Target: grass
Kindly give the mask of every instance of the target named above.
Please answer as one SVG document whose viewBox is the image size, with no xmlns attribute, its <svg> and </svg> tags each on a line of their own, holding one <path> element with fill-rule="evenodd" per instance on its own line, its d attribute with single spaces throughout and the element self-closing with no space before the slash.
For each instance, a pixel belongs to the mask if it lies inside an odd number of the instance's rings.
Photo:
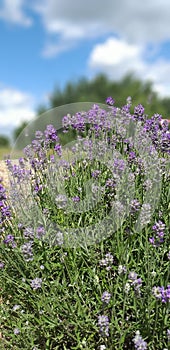
<svg viewBox="0 0 170 350">
<path fill-rule="evenodd" d="M 13 159 L 17 159 L 18 158 L 21 156 L 23 156 L 23 153 L 20 151 L 16 151 L 18 150 L 13 151 L 12 148 L 0 147 L 0 160 L 3 160 L 12 153 Z"/>
<path fill-rule="evenodd" d="M 0 147 L 0 160 L 4 160 L 4 157 L 10 154 L 11 150 L 12 149 L 8 148 Z"/>
<path fill-rule="evenodd" d="M 96 138 L 93 147 L 93 158 L 91 158 L 90 147 L 88 141 L 83 147 L 80 141 L 78 152 L 73 152 L 60 156 L 60 149 L 55 150 L 58 141 L 51 141 L 46 149 L 43 142 L 38 150 L 36 145 L 32 145 L 33 155 L 26 154 L 28 158 L 38 161 L 30 174 L 15 173 L 14 182 L 15 191 L 13 199 L 6 199 L 2 188 L 1 225 L 2 235 L 0 247 L 0 295 L 3 301 L 1 305 L 0 317 L 3 337 L 0 341 L 4 349 L 43 350 L 65 350 L 75 349 L 98 350 L 105 349 L 109 350 L 140 349 L 158 350 L 168 348 L 170 344 L 169 302 L 170 274 L 170 246 L 169 229 L 170 223 L 169 198 L 169 175 L 158 160 L 162 158 L 169 163 L 169 155 L 163 154 L 158 150 L 158 159 L 154 158 L 154 164 L 159 164 L 161 171 L 161 192 L 156 208 L 149 213 L 152 204 L 148 194 L 150 190 L 146 190 L 146 180 L 143 167 L 138 171 L 140 157 L 130 160 L 130 153 L 126 151 L 126 145 L 120 137 L 116 135 L 116 150 L 128 166 L 130 173 L 126 173 L 122 159 L 115 162 L 113 175 L 108 164 L 108 150 L 104 139 Z M 126 216 L 122 204 L 126 201 L 132 190 L 131 185 L 136 189 L 130 204 L 130 210 Z M 142 204 L 146 204 L 139 225 L 136 225 Z M 56 131 L 47 128 L 46 138 L 50 140 L 50 133 L 56 138 Z M 77 159 L 69 165 L 62 160 L 69 161 L 69 156 L 77 154 Z M 24 192 L 28 182 L 30 186 L 30 199 Z M 148 160 L 148 172 L 152 164 L 152 156 Z M 151 178 L 152 186 L 159 179 Z M 102 144 L 103 140 L 106 148 L 101 150 Z M 152 200 L 154 200 L 153 190 L 150 194 Z M 140 135 L 139 144 L 143 140 Z M 90 183 L 92 193 L 88 188 Z M 115 198 L 119 192 L 119 199 Z"/>
</svg>

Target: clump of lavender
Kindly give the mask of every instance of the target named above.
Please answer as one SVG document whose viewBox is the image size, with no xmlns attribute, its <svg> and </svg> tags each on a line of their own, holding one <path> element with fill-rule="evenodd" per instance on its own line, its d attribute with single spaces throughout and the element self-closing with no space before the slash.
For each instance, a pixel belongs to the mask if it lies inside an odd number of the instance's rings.
<svg viewBox="0 0 170 350">
<path fill-rule="evenodd" d="M 103 302 L 107 304 L 109 303 L 111 296 L 111 294 L 107 291 L 105 291 L 102 295 L 101 299 L 102 301 Z"/>
<path fill-rule="evenodd" d="M 36 236 L 39 240 L 40 239 L 45 235 L 45 229 L 42 225 L 38 227 L 37 227 L 36 232 Z"/>
<path fill-rule="evenodd" d="M 136 199 L 135 199 L 131 201 L 130 205 L 131 209 L 131 213 L 134 214 L 139 211 L 141 206 L 140 202 Z"/>
<path fill-rule="evenodd" d="M 143 340 L 142 336 L 141 336 L 139 331 L 136 331 L 135 338 L 134 336 L 133 340 L 135 347 L 136 350 L 145 350 L 147 349 L 147 345 L 146 341 Z"/>
<path fill-rule="evenodd" d="M 74 196 L 73 198 L 72 196 L 72 201 L 76 203 L 80 201 L 80 197 L 78 196 Z"/>
<path fill-rule="evenodd" d="M 160 244 L 164 242 L 164 238 L 166 226 L 160 219 L 159 221 L 155 223 L 152 227 L 153 233 L 154 231 L 154 236 L 149 238 L 149 242 L 155 247 L 159 246 Z"/>
<path fill-rule="evenodd" d="M 115 102 L 115 100 L 111 97 L 107 97 L 106 101 L 106 105 L 107 104 L 111 106 L 113 106 Z"/>
<path fill-rule="evenodd" d="M 0 261 L 0 269 L 3 269 L 5 264 L 3 263 L 5 262 Z"/>
<path fill-rule="evenodd" d="M 106 254 L 99 264 L 103 268 L 95 275 L 97 283 L 99 284 L 100 277 L 104 276 L 104 280 L 102 284 L 105 290 L 101 296 L 102 306 L 104 310 L 108 305 L 111 300 L 111 293 L 108 292 L 118 290 L 118 294 L 115 299 L 115 310 L 120 309 L 121 304 L 124 296 L 123 291 L 128 294 L 131 289 L 133 294 L 141 297 L 140 301 L 135 298 L 129 298 L 125 299 L 124 307 L 127 321 L 132 317 L 136 316 L 137 322 L 142 327 L 144 320 L 141 321 L 142 308 L 145 308 L 141 295 L 142 280 L 139 276 L 145 276 L 142 273 L 143 266 L 149 266 L 146 264 L 153 261 L 146 259 L 152 259 L 151 255 L 157 254 L 156 258 L 159 257 L 159 249 L 155 251 L 155 248 L 151 253 L 153 254 L 146 254 L 145 243 L 148 247 L 148 242 L 145 242 L 145 230 L 143 231 L 142 240 L 138 233 L 133 241 L 134 236 L 130 236 L 130 232 L 136 232 L 132 229 L 131 224 L 138 213 L 140 211 L 139 223 L 144 226 L 151 221 L 152 202 L 143 203 L 142 198 L 147 198 L 147 191 L 151 191 L 153 187 L 152 181 L 144 178 L 145 163 L 143 158 L 139 158 L 138 145 L 136 147 L 133 138 L 126 134 L 126 127 L 130 119 L 136 126 L 139 120 L 139 125 L 143 125 L 143 132 L 150 136 L 153 144 L 148 151 L 149 154 L 154 154 L 153 149 L 159 151 L 162 157 L 161 166 L 162 171 L 161 175 L 168 180 L 166 166 L 168 164 L 170 151 L 169 146 L 170 138 L 170 134 L 167 128 L 167 123 L 163 123 L 160 128 L 161 115 L 155 115 L 150 119 L 146 119 L 144 107 L 140 104 L 136 106 L 131 114 L 130 110 L 132 107 L 131 98 L 126 99 L 127 104 L 120 109 L 114 107 L 114 101 L 112 97 L 109 97 L 105 102 L 111 107 L 107 108 L 108 113 L 97 105 L 95 105 L 87 112 L 76 113 L 72 116 L 69 114 L 63 118 L 63 127 L 65 127 L 64 132 L 67 132 L 69 128 L 76 131 L 76 133 L 81 135 L 88 131 L 88 137 L 86 141 L 82 139 L 83 151 L 84 152 L 88 150 L 89 153 L 87 159 L 82 160 L 82 167 L 85 173 L 89 173 L 95 183 L 92 187 L 92 193 L 96 198 L 98 192 L 102 193 L 102 197 L 108 204 L 108 198 L 115 199 L 115 203 L 113 200 L 114 215 L 116 212 L 118 216 L 123 216 L 125 212 L 125 208 L 123 199 L 116 196 L 115 194 L 121 181 L 121 176 L 126 169 L 126 163 L 129 162 L 127 167 L 130 167 L 130 173 L 127 177 L 127 184 L 135 185 L 137 191 L 133 194 L 129 201 L 132 218 L 128 218 L 124 225 L 121 228 L 121 235 L 118 236 L 120 231 L 118 231 L 112 236 L 113 240 L 112 241 L 108 239 L 106 244 L 114 253 L 114 257 L 110 252 Z M 10 160 L 7 161 L 8 168 L 13 175 L 14 181 L 14 185 L 18 185 L 17 189 L 24 183 L 31 183 L 33 193 L 34 197 L 38 204 L 42 202 L 43 204 L 41 208 L 43 215 L 48 216 L 48 219 L 56 220 L 55 223 L 59 221 L 61 223 L 67 224 L 67 217 L 65 209 L 72 200 L 72 206 L 79 206 L 79 203 L 84 195 L 84 190 L 83 186 L 85 182 L 83 177 L 79 182 L 79 178 L 81 167 L 76 167 L 77 163 L 75 162 L 71 173 L 69 162 L 60 159 L 57 165 L 61 167 L 63 171 L 61 177 L 57 178 L 51 176 L 53 182 L 51 188 L 58 189 L 58 184 L 61 180 L 66 185 L 68 192 L 66 192 L 70 200 L 69 203 L 67 197 L 55 191 L 48 192 L 48 180 L 45 176 L 51 174 L 51 170 L 55 169 L 57 155 L 61 158 L 62 150 L 56 130 L 53 125 L 48 125 L 44 133 L 40 131 L 36 131 L 35 138 L 31 144 L 26 147 L 24 151 L 28 162 L 32 169 L 28 172 L 25 167 L 25 160 L 22 158 L 19 159 L 19 166 L 17 165 L 12 166 Z M 43 292 L 43 311 L 40 308 L 39 313 L 40 315 L 46 309 L 47 313 L 49 312 L 49 303 L 47 306 L 45 300 L 50 301 L 50 293 L 54 291 L 53 297 L 58 292 L 56 288 L 59 288 L 59 293 L 63 298 L 63 303 L 68 295 L 68 290 L 65 290 L 59 282 L 55 284 L 56 276 L 62 277 L 62 268 L 64 272 L 66 263 L 64 257 L 67 253 L 63 253 L 58 255 L 60 247 L 53 250 L 52 246 L 48 247 L 48 252 L 45 251 L 46 247 L 48 244 L 47 240 L 42 244 L 33 238 L 41 239 L 46 233 L 46 224 L 40 226 L 41 220 L 36 220 L 37 226 L 33 229 L 30 224 L 28 225 L 17 222 L 17 245 L 19 241 L 18 236 L 21 238 L 20 254 L 24 259 L 22 267 L 23 271 L 18 270 L 18 274 L 23 282 L 29 281 L 30 287 L 26 283 L 22 284 L 22 289 L 26 290 L 27 287 L 31 288 L 35 291 L 41 289 L 44 279 L 47 286 L 50 282 L 50 288 L 46 288 Z M 13 270 L 7 261 L 8 257 L 3 256 L 3 249 L 9 250 L 9 247 L 15 247 L 15 233 L 11 229 L 12 226 L 8 227 L 8 223 L 10 216 L 10 208 L 7 199 L 6 192 L 2 185 L 0 185 L 0 229 L 3 234 L 2 243 L 2 250 L 0 256 L 2 260 L 0 263 L 1 274 L 7 273 L 12 282 L 13 276 Z M 97 162 L 90 167 L 89 164 L 93 157 L 93 148 L 94 148 L 92 140 L 90 138 L 95 135 L 98 142 L 96 147 L 99 152 L 101 157 L 105 154 L 106 150 L 100 141 L 100 135 L 107 141 L 112 150 L 121 150 L 126 161 L 119 159 L 119 154 L 114 157 L 111 161 L 111 166 L 113 171 L 109 171 L 104 170 L 104 176 Z M 28 293 L 26 293 L 26 303 L 24 306 L 25 300 L 25 293 L 17 293 L 20 286 L 18 283 L 12 285 L 13 290 L 15 287 L 15 302 L 13 298 L 10 314 L 12 318 L 21 315 L 24 311 L 28 311 L 25 306 L 26 306 L 27 302 L 30 310 L 34 310 L 35 303 L 35 294 L 34 296 L 34 301 L 27 297 Z M 155 225 L 152 227 L 153 235 L 150 239 L 150 243 L 157 244 L 163 242 L 164 236 L 167 229 L 163 221 L 156 221 L 161 217 L 166 221 L 166 207 L 164 208 L 164 203 L 160 204 L 160 211 L 165 212 L 164 216 L 159 214 L 158 219 L 155 214 Z M 147 290 L 143 289 L 142 293 L 145 293 L 144 300 L 146 300 L 146 297 L 151 299 L 151 305 L 153 297 L 156 299 L 155 302 L 164 303 L 164 308 L 168 308 L 170 297 L 170 284 L 165 287 L 154 287 L 151 293 L 146 296 Z M 165 251 L 162 252 L 161 259 L 166 253 L 166 263 L 161 265 L 158 261 L 158 265 L 162 267 L 160 273 L 155 267 L 156 272 L 155 273 L 153 264 L 151 264 L 152 271 L 149 276 L 157 276 L 157 284 L 160 275 L 162 280 L 167 277 L 168 264 L 168 260 L 170 260 L 170 253 L 165 244 Z M 143 349 L 147 349 L 147 344 L 138 331 L 137 331 L 132 341 L 128 339 L 130 334 L 127 334 L 127 348 L 131 346 L 131 342 L 133 341 L 133 347 L 138 350 Z M 98 317 L 98 324 L 102 337 L 109 337 L 109 316 L 103 314 Z M 115 344 L 118 344 L 120 333 L 118 336 L 118 322 L 122 322 L 122 317 L 123 313 L 118 313 L 116 319 L 116 325 L 113 321 L 113 339 L 104 339 L 108 342 L 114 343 L 111 347 L 116 348 Z M 55 227 L 53 232 L 50 231 L 49 239 L 54 238 L 54 246 L 63 245 L 64 241 L 62 232 L 58 231 L 58 224 L 56 229 Z M 152 349 L 160 346 L 154 342 L 162 338 L 161 335 L 162 330 L 159 327 L 161 318 L 162 322 L 162 313 L 159 319 L 159 308 L 158 311 L 158 326 L 156 330 L 158 334 L 153 340 Z M 109 279 L 109 283 L 107 286 L 107 281 L 104 270 L 109 271 L 115 262 L 113 257 L 118 261 L 118 266 L 114 266 L 117 273 L 112 274 Z M 53 348 L 56 344 L 52 343 L 53 339 L 58 336 L 53 333 L 52 326 L 49 331 L 50 341 L 49 347 Z M 71 263 L 69 267 L 69 259 L 72 253 L 69 251 L 67 258 L 67 273 L 69 273 L 69 268 L 72 269 L 74 265 Z M 43 334 L 44 339 L 39 339 L 35 330 L 36 345 L 41 342 L 45 344 L 47 340 Z M 134 267 L 136 255 L 138 260 L 138 274 L 132 270 L 132 263 Z M 45 318 L 40 318 L 40 329 L 41 327 L 41 319 L 43 323 L 43 329 L 50 328 Z M 51 307 L 51 313 L 56 316 L 56 311 L 62 314 L 62 309 L 56 305 L 55 310 Z M 35 271 L 38 271 L 38 275 L 43 276 L 43 278 L 36 277 L 30 281 Z M 88 298 L 88 292 L 86 295 L 86 285 L 82 289 L 82 297 L 84 291 L 84 298 Z M 73 217 L 69 217 L 69 223 L 75 223 L 76 215 L 71 216 Z M 9 256 L 11 260 L 11 256 L 17 254 L 19 250 L 11 250 Z M 16 330 L 12 329 L 12 333 L 18 334 L 24 330 L 16 328 Z M 92 338 L 89 337 L 89 347 L 94 348 L 96 344 L 91 344 Z M 79 155 L 79 149 L 76 145 L 72 150 Z M 170 331 L 168 328 L 166 341 L 170 341 Z M 135 315 L 130 312 L 131 307 L 136 308 L 136 315 Z M 87 326 L 93 333 L 92 324 L 87 322 Z M 152 317 L 147 320 L 149 326 L 152 326 Z M 124 289 L 121 289 L 121 284 L 126 278 Z M 125 190 L 125 196 L 129 194 L 128 187 Z M 5 284 L 2 277 L 1 283 L 4 289 Z M 95 221 L 97 210 L 95 210 L 93 220 Z M 70 323 L 70 319 L 64 317 L 66 322 Z M 126 266 L 119 264 L 123 261 L 126 262 Z M 81 273 L 84 268 L 79 264 Z M 18 342 L 20 337 L 16 337 L 15 341 Z M 78 135 L 78 140 L 81 141 L 81 136 Z M 33 260 L 34 258 L 34 263 L 26 263 Z M 127 229 L 129 230 L 129 234 L 125 234 Z M 32 317 L 32 322 L 36 329 L 34 321 Z M 124 333 L 123 326 L 120 332 Z M 89 282 L 87 285 L 87 290 L 89 290 Z M 76 258 L 71 261 L 76 263 Z M 93 259 L 91 259 L 89 264 L 92 264 Z M 74 345 L 69 343 L 69 348 Z M 86 278 L 82 283 L 86 284 Z M 20 310 L 20 306 L 24 308 L 24 310 Z M 105 345 L 99 346 L 104 349 Z M 14 198 L 14 205 L 16 204 L 16 200 Z M 142 261 L 139 262 L 140 257 L 142 257 Z M 29 333 L 29 327 L 27 327 L 28 335 Z M 28 342 L 25 346 L 29 348 Z M 125 275 L 122 279 L 120 275 Z M 56 302 L 61 299 L 56 298 Z M 146 306 L 149 308 L 149 302 Z M 143 183 L 138 184 L 141 180 Z M 32 344 L 34 343 L 35 339 L 33 339 Z M 142 187 L 142 195 L 140 192 Z M 98 269 L 96 265 L 94 269 Z M 163 268 L 165 268 L 165 272 L 164 274 Z M 73 304 L 73 312 L 74 310 L 74 302 Z M 123 348 L 125 344 L 121 344 Z M 15 198 L 18 198 L 16 193 Z M 53 198 L 50 198 L 52 193 Z M 90 306 L 90 301 L 87 302 Z M 115 327 L 117 332 L 114 332 Z M 29 275 L 29 268 L 31 273 Z M 24 274 L 20 275 L 22 271 Z M 24 275 L 26 279 L 22 278 Z M 37 316 L 37 311 L 36 314 L 35 321 Z M 132 328 L 133 326 L 133 319 L 132 321 Z M 6 227 L 4 224 L 6 221 Z M 23 243 L 23 237 L 25 241 Z M 116 284 L 118 288 L 115 288 Z M 127 333 L 129 332 L 127 327 Z M 60 262 L 62 263 L 60 267 Z"/>
<path fill-rule="evenodd" d="M 32 290 L 37 290 L 37 289 L 41 288 L 42 283 L 42 279 L 40 278 L 36 278 L 31 281 L 31 287 L 34 289 Z"/>
<path fill-rule="evenodd" d="M 135 106 L 134 110 L 134 114 L 133 116 L 135 120 L 141 121 L 145 121 L 147 116 L 144 114 L 145 110 L 143 106 L 141 104 L 137 104 L 139 105 Z"/>
<path fill-rule="evenodd" d="M 1 183 L 0 186 L 0 201 L 6 200 L 7 199 L 6 190 L 2 185 Z"/>
<path fill-rule="evenodd" d="M 27 261 L 32 261 L 33 259 L 33 241 L 30 241 L 26 243 L 21 246 L 21 251 L 25 260 L 25 261 L 29 262 Z"/>
<path fill-rule="evenodd" d="M 164 303 L 168 303 L 170 300 L 170 285 L 168 285 L 167 288 L 158 286 L 159 287 L 154 286 L 152 289 L 153 296 L 158 300 L 161 300 L 163 304 Z"/>
<path fill-rule="evenodd" d="M 98 318 L 98 324 L 100 328 L 100 333 L 101 331 L 102 336 L 107 337 L 109 337 L 109 320 L 108 316 L 104 315 L 99 315 Z"/>
<path fill-rule="evenodd" d="M 129 284 L 134 287 L 134 290 L 139 297 L 141 294 L 142 279 L 141 278 L 137 278 L 137 276 L 136 272 L 132 271 L 131 271 L 128 276 Z"/>
<path fill-rule="evenodd" d="M 6 222 L 12 218 L 12 216 L 11 209 L 9 205 L 7 205 L 7 198 L 6 189 L 0 183 L 0 233 L 4 228 L 5 222 Z"/>
<path fill-rule="evenodd" d="M 127 270 L 126 266 L 120 265 L 118 267 L 118 273 L 119 275 L 124 274 L 128 271 Z"/>
<path fill-rule="evenodd" d="M 13 248 L 15 248 L 16 247 L 15 238 L 13 235 L 10 234 L 6 236 L 3 242 L 5 243 L 3 244 L 5 244 L 12 247 Z"/>
<path fill-rule="evenodd" d="M 114 259 L 113 255 L 109 252 L 110 253 L 105 254 L 105 259 L 100 260 L 99 263 L 100 266 L 104 266 L 108 272 L 110 270 L 112 266 L 111 267 L 112 263 L 113 265 Z"/>
<path fill-rule="evenodd" d="M 17 328 L 14 329 L 14 334 L 16 335 L 20 334 L 20 330 Z"/>
<path fill-rule="evenodd" d="M 97 178 L 98 178 L 101 173 L 101 171 L 99 170 L 96 170 L 92 171 L 92 177 Z"/>
</svg>

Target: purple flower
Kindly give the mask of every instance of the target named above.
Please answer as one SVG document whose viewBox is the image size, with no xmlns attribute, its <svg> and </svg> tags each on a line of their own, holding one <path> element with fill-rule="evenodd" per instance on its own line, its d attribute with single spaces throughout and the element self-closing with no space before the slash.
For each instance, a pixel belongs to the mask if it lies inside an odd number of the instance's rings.
<svg viewBox="0 0 170 350">
<path fill-rule="evenodd" d="M 110 300 L 111 296 L 111 294 L 109 292 L 105 291 L 102 295 L 101 300 L 104 302 L 108 304 Z"/>
<path fill-rule="evenodd" d="M 166 290 L 164 287 L 158 287 L 154 286 L 152 290 L 152 292 L 156 299 L 161 299 L 162 303 L 166 303 L 170 301 L 170 285 L 168 285 Z"/>
<path fill-rule="evenodd" d="M 138 296 L 140 296 L 141 292 L 140 287 L 141 289 L 142 284 L 142 280 L 141 278 L 137 278 L 137 274 L 133 271 L 131 271 L 128 276 L 128 278 L 130 282 L 131 286 L 133 286 L 135 291 Z"/>
<path fill-rule="evenodd" d="M 110 264 L 111 265 L 112 265 L 114 260 L 113 255 L 111 253 L 107 253 L 106 255 L 105 253 L 105 259 L 100 260 L 99 262 L 100 266 L 102 266 L 106 267 L 106 269 L 108 272 L 111 268 Z"/>
<path fill-rule="evenodd" d="M 152 288 L 152 292 L 155 297 L 155 298 L 160 299 L 161 298 L 161 294 L 160 287 L 153 286 L 155 287 Z"/>
<path fill-rule="evenodd" d="M 37 289 L 41 288 L 42 283 L 42 279 L 40 278 L 36 278 L 31 281 L 31 287 L 34 289 L 32 290 L 37 290 Z"/>
<path fill-rule="evenodd" d="M 31 241 L 27 243 L 26 243 L 21 246 L 21 251 L 24 257 L 25 261 L 32 261 L 33 259 L 33 242 Z"/>
<path fill-rule="evenodd" d="M 137 278 L 137 274 L 133 271 L 131 271 L 128 276 L 128 279 L 131 281 L 135 281 Z"/>
<path fill-rule="evenodd" d="M 50 161 L 53 163 L 55 163 L 55 158 L 53 154 L 51 155 L 50 156 Z"/>
<path fill-rule="evenodd" d="M 166 297 L 167 301 L 170 301 L 170 285 L 168 285 L 166 291 Z"/>
<path fill-rule="evenodd" d="M 126 266 L 120 265 L 118 267 L 118 274 L 121 275 L 119 274 L 124 274 L 128 271 L 127 270 Z"/>
<path fill-rule="evenodd" d="M 152 227 L 153 231 L 154 231 L 155 237 L 150 238 L 149 240 L 152 245 L 153 243 L 153 247 L 154 245 L 155 247 L 160 245 L 160 243 L 163 243 L 163 238 L 165 233 L 164 231 L 166 227 L 164 223 L 160 220 L 159 221 L 155 223 Z"/>
<path fill-rule="evenodd" d="M 43 133 L 42 132 L 38 130 L 38 132 L 37 130 L 35 134 L 36 138 L 37 139 L 41 139 L 39 140 L 43 139 Z"/>
<path fill-rule="evenodd" d="M 20 330 L 17 328 L 14 329 L 14 334 L 17 335 L 20 333 Z"/>
<path fill-rule="evenodd" d="M 137 199 L 133 199 L 135 200 L 132 200 L 130 204 L 131 208 L 131 212 L 134 213 L 138 211 L 139 211 L 141 205 L 139 201 Z"/>
<path fill-rule="evenodd" d="M 80 197 L 78 196 L 74 196 L 76 197 L 72 197 L 73 202 L 79 202 L 80 201 Z"/>
<path fill-rule="evenodd" d="M 170 342 L 170 329 L 167 329 L 167 334 L 168 342 Z"/>
<path fill-rule="evenodd" d="M 114 167 L 115 173 L 117 171 L 122 172 L 123 172 L 123 171 L 125 167 L 125 163 L 123 159 L 114 159 L 113 165 Z"/>
<path fill-rule="evenodd" d="M 141 294 L 141 290 L 140 289 L 142 285 L 142 280 L 143 279 L 139 278 L 137 279 L 133 282 L 132 283 L 132 284 L 134 287 L 135 292 L 139 295 Z"/>
<path fill-rule="evenodd" d="M 46 130 L 44 132 L 45 137 L 47 141 L 52 142 L 58 142 L 58 137 L 56 133 L 57 133 L 57 132 L 53 125 L 47 125 Z"/>
<path fill-rule="evenodd" d="M 139 105 L 135 106 L 134 111 L 134 116 L 133 116 L 135 120 L 141 121 L 145 121 L 146 117 L 146 115 L 144 113 L 145 109 L 144 108 L 141 104 L 137 104 Z"/>
<path fill-rule="evenodd" d="M 6 244 L 11 244 L 9 243 L 13 244 L 14 242 L 14 236 L 10 234 L 8 235 L 7 235 L 3 242 Z"/>
<path fill-rule="evenodd" d="M 136 350 L 146 350 L 147 348 L 147 344 L 143 339 L 141 336 L 139 331 L 136 331 L 136 334 L 134 338 L 133 339 L 133 340 L 135 347 Z"/>
<path fill-rule="evenodd" d="M 132 103 L 132 99 L 131 96 L 128 96 L 126 100 L 127 104 L 131 104 Z"/>
<path fill-rule="evenodd" d="M 111 97 L 107 97 L 106 100 L 106 104 L 111 105 L 109 106 L 113 106 L 115 102 L 115 100 Z"/>
<path fill-rule="evenodd" d="M 154 224 L 152 228 L 156 233 L 158 236 L 159 234 L 159 233 L 164 231 L 166 226 L 165 225 L 160 219 L 156 224 L 155 222 L 155 226 Z"/>
<path fill-rule="evenodd" d="M 2 262 L 0 262 L 0 269 L 3 269 L 4 267 L 4 263 Z"/>
<path fill-rule="evenodd" d="M 7 199 L 6 194 L 6 190 L 0 183 L 0 201 L 5 200 Z"/>
<path fill-rule="evenodd" d="M 134 151 L 130 151 L 132 152 L 129 152 L 129 155 L 128 160 L 130 163 L 135 161 L 136 159 L 136 153 Z"/>
<path fill-rule="evenodd" d="M 101 171 L 99 170 L 94 170 L 92 173 L 92 177 L 97 178 L 98 178 L 98 177 L 101 173 Z"/>
<path fill-rule="evenodd" d="M 25 167 L 25 164 L 24 159 L 25 158 L 21 157 L 19 159 L 19 164 L 22 169 L 26 168 Z"/>
<path fill-rule="evenodd" d="M 156 247 L 155 240 L 155 238 L 154 237 L 150 237 L 149 240 L 150 243 L 155 247 Z"/>
<path fill-rule="evenodd" d="M 20 309 L 20 305 L 16 304 L 15 304 L 12 309 L 14 311 L 16 311 Z"/>
<path fill-rule="evenodd" d="M 60 144 L 56 144 L 54 148 L 54 149 L 61 158 L 62 153 L 61 149 L 61 145 Z"/>
<path fill-rule="evenodd" d="M 4 220 L 7 218 L 11 218 L 11 216 L 10 207 L 5 205 L 4 204 L 1 200 L 0 203 L 0 209 L 3 221 Z"/>
<path fill-rule="evenodd" d="M 106 182 L 106 187 L 109 187 L 114 188 L 116 185 L 114 180 L 110 178 L 108 178 Z"/>
<path fill-rule="evenodd" d="M 102 335 L 108 337 L 109 335 L 109 321 L 108 316 L 103 315 L 99 315 L 101 316 L 98 316 L 98 324 L 100 328 L 100 333 L 101 331 Z"/>
<path fill-rule="evenodd" d="M 36 236 L 39 240 L 40 239 L 45 235 L 45 228 L 43 226 L 39 226 L 36 230 L 36 234 L 37 232 Z"/>
</svg>

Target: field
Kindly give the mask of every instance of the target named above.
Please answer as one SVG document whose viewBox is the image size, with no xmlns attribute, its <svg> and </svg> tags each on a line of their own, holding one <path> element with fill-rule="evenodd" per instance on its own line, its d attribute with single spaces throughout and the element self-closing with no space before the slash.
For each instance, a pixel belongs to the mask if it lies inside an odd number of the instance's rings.
<svg viewBox="0 0 170 350">
<path fill-rule="evenodd" d="M 52 125 L 48 125 L 43 133 L 37 132 L 31 146 L 26 148 L 25 157 L 30 164 L 31 172 L 27 170 L 25 161 L 20 159 L 20 168 L 8 162 L 8 168 L 13 178 L 10 195 L 6 194 L 6 189 L 0 185 L 0 228 L 1 232 L 0 255 L 0 296 L 1 300 L 0 317 L 1 333 L 0 348 L 18 350 L 146 350 L 165 350 L 170 349 L 170 224 L 170 181 L 169 166 L 170 156 L 169 133 L 165 126 L 161 127 L 159 114 L 146 121 L 143 106 L 137 105 L 132 118 L 129 112 L 130 101 L 117 112 L 109 99 L 110 113 L 105 112 L 95 105 L 88 113 L 65 117 L 65 130 L 74 129 L 79 137 L 67 154 L 62 150 L 56 130 Z"/>
<path fill-rule="evenodd" d="M 6 155 L 10 154 L 11 150 L 10 148 L 4 148 L 0 147 L 0 160 L 3 160 L 5 156 L 8 156 Z"/>
</svg>

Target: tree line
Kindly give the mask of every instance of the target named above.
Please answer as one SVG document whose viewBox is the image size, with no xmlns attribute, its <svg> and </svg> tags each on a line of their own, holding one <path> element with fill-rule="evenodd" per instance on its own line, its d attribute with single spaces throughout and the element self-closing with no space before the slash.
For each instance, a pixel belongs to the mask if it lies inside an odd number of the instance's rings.
<svg viewBox="0 0 170 350">
<path fill-rule="evenodd" d="M 36 115 L 38 117 L 42 114 L 50 109 L 64 105 L 77 102 L 92 102 L 105 104 L 106 97 L 111 96 L 114 98 L 116 106 L 121 106 L 126 103 L 126 98 L 130 95 L 134 106 L 140 103 L 145 107 L 145 111 L 150 118 L 153 114 L 157 113 L 161 114 L 163 118 L 170 119 L 170 97 L 166 98 L 162 98 L 155 92 L 151 81 L 146 81 L 144 82 L 134 76 L 134 74 L 128 74 L 120 81 L 113 81 L 107 78 L 105 74 L 100 74 L 90 80 L 84 77 L 80 78 L 77 82 L 68 82 L 65 86 L 63 90 L 56 86 L 49 99 L 49 106 L 43 105 L 37 106 Z M 23 121 L 20 126 L 15 129 L 13 135 L 13 140 L 15 141 L 27 124 L 27 121 Z M 0 136 L 0 146 L 4 146 L 5 138 L 4 136 Z"/>
</svg>

